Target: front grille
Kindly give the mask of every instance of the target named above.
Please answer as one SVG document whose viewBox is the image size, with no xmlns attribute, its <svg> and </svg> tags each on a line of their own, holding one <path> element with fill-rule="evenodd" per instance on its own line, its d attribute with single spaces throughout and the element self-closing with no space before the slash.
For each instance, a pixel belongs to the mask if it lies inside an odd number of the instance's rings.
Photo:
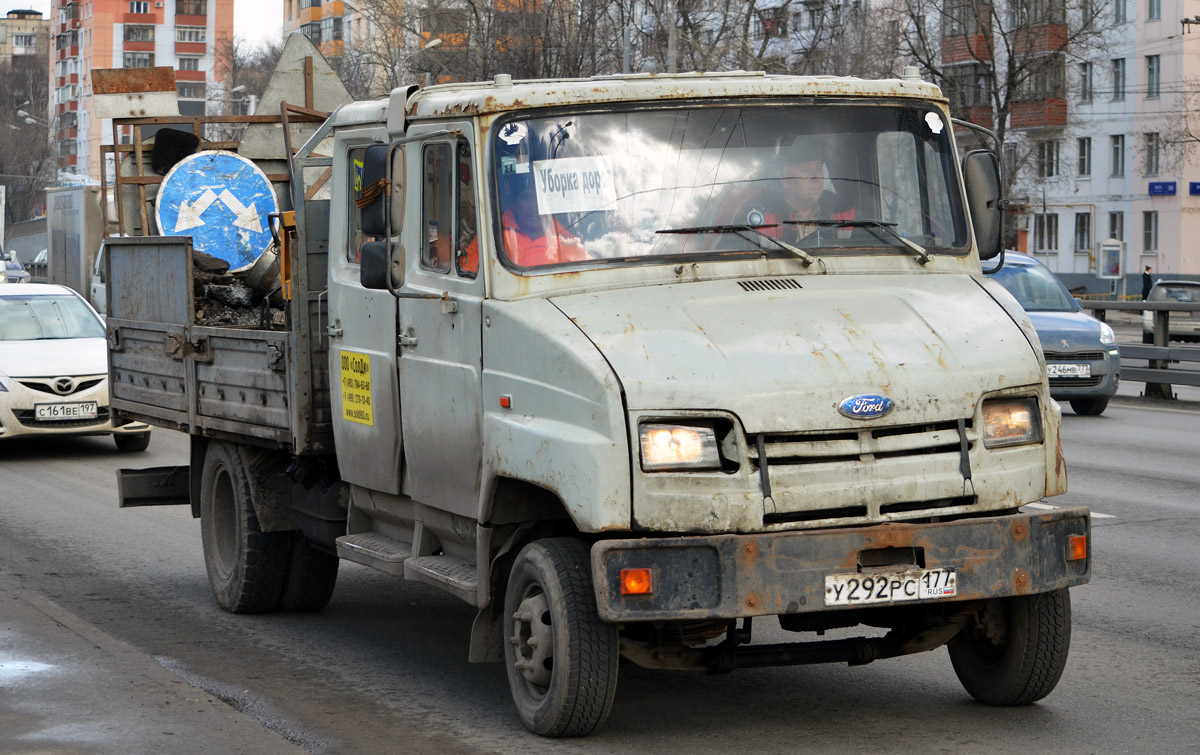
<svg viewBox="0 0 1200 755">
<path fill-rule="evenodd" d="M 1044 355 L 1046 362 L 1072 362 L 1105 361 L 1107 354 L 1102 351 L 1084 351 L 1072 353 L 1045 351 Z"/>
<path fill-rule="evenodd" d="M 738 281 L 738 285 L 745 291 L 764 291 L 795 290 L 803 288 L 797 280 L 788 278 L 780 279 L 763 279 Z"/>
<path fill-rule="evenodd" d="M 1103 381 L 1103 376 L 1082 378 L 1078 377 L 1052 377 L 1049 378 L 1052 388 L 1076 388 L 1095 387 L 1100 385 Z"/>
<path fill-rule="evenodd" d="M 108 407 L 102 407 L 98 409 L 96 419 L 60 420 L 38 421 L 35 416 L 35 410 L 30 409 L 14 411 L 14 415 L 18 422 L 27 427 L 56 428 L 56 429 L 67 428 L 88 427 L 108 423 L 110 415 Z"/>
<path fill-rule="evenodd" d="M 99 384 L 105 378 L 95 378 L 79 382 L 73 391 L 65 394 L 61 394 L 53 388 L 51 381 L 20 380 L 20 384 L 33 390 L 54 395 L 70 395 L 87 390 Z"/>
<path fill-rule="evenodd" d="M 764 446 L 769 467 L 835 463 L 858 463 L 874 459 L 911 457 L 952 452 L 957 453 L 960 449 L 960 440 L 956 421 L 935 423 L 826 432 L 764 435 Z M 749 436 L 747 442 L 751 463 L 757 468 L 759 463 L 756 436 Z M 966 420 L 966 428 L 972 428 L 972 420 Z"/>
</svg>

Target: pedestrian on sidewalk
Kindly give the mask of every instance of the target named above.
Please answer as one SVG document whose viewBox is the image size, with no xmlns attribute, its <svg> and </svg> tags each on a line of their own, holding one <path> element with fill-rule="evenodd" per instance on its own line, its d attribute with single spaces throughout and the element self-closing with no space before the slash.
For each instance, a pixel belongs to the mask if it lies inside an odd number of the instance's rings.
<svg viewBox="0 0 1200 755">
<path fill-rule="evenodd" d="M 1151 266 L 1145 266 L 1142 276 L 1142 300 L 1146 300 L 1148 297 L 1152 286 L 1151 271 Z"/>
</svg>

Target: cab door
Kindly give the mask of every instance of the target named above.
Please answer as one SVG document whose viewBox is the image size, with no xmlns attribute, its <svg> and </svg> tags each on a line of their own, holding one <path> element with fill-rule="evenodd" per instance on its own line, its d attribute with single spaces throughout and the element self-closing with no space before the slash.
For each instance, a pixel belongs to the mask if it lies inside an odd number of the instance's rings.
<svg viewBox="0 0 1200 755">
<path fill-rule="evenodd" d="M 467 516 L 477 514 L 481 468 L 482 303 L 484 296 L 484 278 L 475 236 L 477 230 L 475 165 L 472 146 L 466 137 L 442 137 L 420 142 L 410 154 L 410 187 L 420 196 L 419 222 L 406 222 L 405 237 L 410 262 L 399 304 L 399 374 L 402 430 L 406 438 L 403 489 L 408 496 L 434 507 Z M 469 124 L 461 125 L 460 133 L 471 134 Z"/>
<path fill-rule="evenodd" d="M 388 136 L 385 129 L 350 130 L 339 134 L 335 142 L 329 251 L 329 309 L 327 334 L 332 418 L 340 475 L 347 482 L 388 493 L 400 493 L 402 430 L 397 379 L 397 300 L 390 291 L 365 289 L 361 284 L 359 258 L 363 244 L 384 234 L 367 219 L 371 209 L 358 207 L 358 201 L 378 178 L 372 175 L 366 149 L 387 150 Z M 396 150 L 396 160 L 403 165 L 403 150 Z"/>
</svg>

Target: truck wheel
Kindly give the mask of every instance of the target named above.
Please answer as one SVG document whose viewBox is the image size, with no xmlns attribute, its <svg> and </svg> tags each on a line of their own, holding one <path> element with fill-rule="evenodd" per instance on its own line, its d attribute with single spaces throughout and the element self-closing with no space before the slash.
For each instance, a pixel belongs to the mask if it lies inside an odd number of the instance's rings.
<svg viewBox="0 0 1200 755">
<path fill-rule="evenodd" d="M 278 605 L 278 610 L 293 612 L 314 612 L 323 609 L 328 603 L 335 587 L 339 565 L 339 558 L 312 547 L 299 532 L 292 532 L 286 576 Z"/>
<path fill-rule="evenodd" d="M 1109 402 L 1106 397 L 1101 399 L 1076 399 L 1070 400 L 1070 405 L 1077 415 L 1090 416 L 1097 416 L 1103 413 Z"/>
<path fill-rule="evenodd" d="M 588 735 L 607 719 L 615 696 L 618 666 L 618 634 L 615 625 L 603 623 L 598 616 L 592 583 L 589 550 L 583 542 L 571 539 L 545 539 L 526 546 L 517 557 L 509 577 L 504 606 L 505 658 L 511 692 L 522 721 L 532 732 L 550 737 Z"/>
<path fill-rule="evenodd" d="M 134 434 L 114 434 L 113 438 L 119 452 L 141 452 L 147 450 L 150 440 L 150 432 Z"/>
<path fill-rule="evenodd" d="M 210 586 L 219 605 L 231 613 L 259 613 L 273 610 L 279 601 L 288 562 L 290 532 L 265 533 L 261 531 L 252 503 L 248 480 L 236 447 L 230 443 L 214 441 L 208 445 L 201 474 L 201 523 L 203 550 Z"/>
<path fill-rule="evenodd" d="M 1069 651 L 1071 628 L 1071 609 L 1068 589 L 1060 589 L 1052 592 L 997 600 L 985 613 L 994 613 L 990 628 L 969 627 L 949 642 L 948 651 L 955 671 L 964 688 L 977 700 L 991 705 L 1008 706 L 1028 704 L 1044 698 L 1055 688 L 1064 669 Z"/>
</svg>

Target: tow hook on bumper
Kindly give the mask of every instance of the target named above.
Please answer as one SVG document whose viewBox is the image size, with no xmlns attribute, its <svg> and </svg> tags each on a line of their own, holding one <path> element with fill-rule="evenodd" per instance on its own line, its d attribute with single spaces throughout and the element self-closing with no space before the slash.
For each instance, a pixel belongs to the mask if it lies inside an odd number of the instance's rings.
<svg viewBox="0 0 1200 755">
<path fill-rule="evenodd" d="M 886 573 L 890 569 L 954 569 L 958 583 L 954 596 L 903 602 L 916 603 L 967 601 L 1039 593 L 1086 583 L 1090 578 L 1090 545 L 1086 557 L 1071 559 L 1069 538 L 1086 535 L 1090 544 L 1090 516 L 1084 507 L 933 523 L 888 523 L 864 527 L 755 534 L 609 540 L 596 543 L 592 549 L 592 563 L 599 616 L 609 622 L 717 619 L 844 610 L 853 606 L 827 605 L 826 576 L 851 573 Z M 653 576 L 653 591 L 646 594 L 622 595 L 621 570 L 648 569 Z"/>
</svg>

